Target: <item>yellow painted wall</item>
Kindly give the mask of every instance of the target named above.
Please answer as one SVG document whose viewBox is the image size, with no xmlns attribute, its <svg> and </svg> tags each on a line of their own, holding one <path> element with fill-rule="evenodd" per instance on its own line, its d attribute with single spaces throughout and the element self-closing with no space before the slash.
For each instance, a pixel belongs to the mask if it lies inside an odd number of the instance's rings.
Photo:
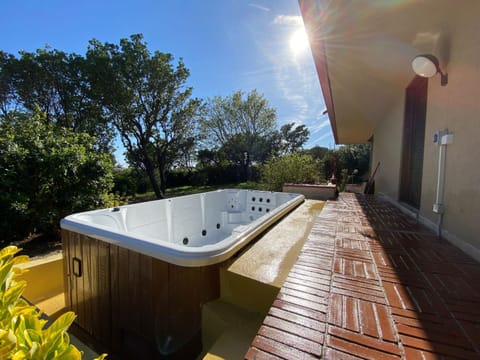
<svg viewBox="0 0 480 360">
<path fill-rule="evenodd" d="M 445 205 L 444 226 L 445 236 L 479 260 L 480 258 L 480 181 L 480 24 L 477 17 L 480 13 L 480 2 L 469 2 L 469 7 L 458 7 L 455 17 L 445 29 L 450 48 L 448 52 L 448 62 L 443 65 L 449 76 L 448 86 L 441 87 L 439 74 L 429 80 L 422 188 L 420 215 L 435 224 L 438 217 L 432 210 L 435 197 L 438 162 L 438 146 L 432 143 L 433 132 L 446 128 L 454 134 L 454 143 L 447 147 L 445 190 L 444 201 Z M 394 200 L 398 199 L 399 172 L 401 157 L 401 138 L 403 123 L 404 94 L 402 94 L 390 114 L 376 129 L 374 135 L 374 162 L 381 161 L 382 165 L 377 176 L 376 189 Z"/>
<path fill-rule="evenodd" d="M 28 263 L 19 265 L 19 267 L 29 270 L 26 273 L 22 274 L 20 280 L 27 280 L 27 286 L 22 295 L 31 302 L 35 304 L 49 298 L 64 293 L 63 260 L 62 253 L 50 256 L 29 261 Z"/>
</svg>

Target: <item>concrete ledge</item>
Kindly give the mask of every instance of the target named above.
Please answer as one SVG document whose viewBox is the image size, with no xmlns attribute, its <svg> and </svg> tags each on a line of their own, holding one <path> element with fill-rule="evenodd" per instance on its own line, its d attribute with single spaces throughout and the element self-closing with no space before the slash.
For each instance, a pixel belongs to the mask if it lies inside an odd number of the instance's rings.
<svg viewBox="0 0 480 360">
<path fill-rule="evenodd" d="M 20 279 L 27 281 L 27 286 L 22 295 L 32 303 L 36 304 L 48 299 L 64 293 L 63 261 L 63 257 L 61 253 L 30 260 L 27 264 L 20 264 L 19 268 L 29 270 L 26 273 L 21 275 Z"/>
<path fill-rule="evenodd" d="M 346 184 L 345 187 L 345 192 L 349 192 L 361 194 L 364 194 L 367 184 L 365 181 L 364 183 L 358 184 Z"/>
<path fill-rule="evenodd" d="M 336 185 L 331 185 L 323 184 L 325 185 L 313 184 L 299 184 L 287 183 L 283 185 L 282 190 L 283 192 L 287 192 L 296 193 L 304 195 L 307 199 L 320 200 L 331 200 L 336 199 L 337 195 L 338 195 Z"/>
<path fill-rule="evenodd" d="M 325 203 L 320 201 L 312 200 L 307 200 L 267 232 L 256 242 L 236 259 L 232 263 L 228 268 L 228 271 L 257 281 L 261 283 L 270 285 L 279 289 L 282 285 L 289 273 L 291 268 L 295 262 L 311 230 L 316 218 L 320 213 Z"/>
</svg>

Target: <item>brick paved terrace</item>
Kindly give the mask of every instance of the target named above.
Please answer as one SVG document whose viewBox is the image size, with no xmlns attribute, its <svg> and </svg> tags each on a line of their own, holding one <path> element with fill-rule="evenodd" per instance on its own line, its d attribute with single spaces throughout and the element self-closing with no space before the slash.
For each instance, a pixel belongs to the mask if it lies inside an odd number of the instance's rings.
<svg viewBox="0 0 480 360">
<path fill-rule="evenodd" d="M 480 264 L 444 240 L 440 240 L 428 229 L 417 223 L 394 206 L 379 197 L 348 194 L 342 194 L 337 201 L 329 201 L 318 218 L 302 251 L 245 356 L 246 359 L 386 359 L 480 359 Z"/>
</svg>

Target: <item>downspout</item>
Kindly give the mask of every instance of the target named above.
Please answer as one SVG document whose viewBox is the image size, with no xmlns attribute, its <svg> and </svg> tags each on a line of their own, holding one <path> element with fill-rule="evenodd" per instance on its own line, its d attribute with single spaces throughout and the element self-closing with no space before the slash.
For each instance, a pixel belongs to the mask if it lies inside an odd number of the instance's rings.
<svg viewBox="0 0 480 360">
<path fill-rule="evenodd" d="M 438 214 L 437 223 L 437 235 L 440 239 L 445 208 L 444 201 L 445 173 L 446 153 L 447 145 L 452 144 L 453 142 L 453 134 L 448 133 L 448 129 L 444 129 L 434 134 L 434 143 L 437 143 L 439 146 L 438 169 L 437 176 L 437 182 L 436 197 L 435 202 L 433 205 L 433 212 Z"/>
</svg>

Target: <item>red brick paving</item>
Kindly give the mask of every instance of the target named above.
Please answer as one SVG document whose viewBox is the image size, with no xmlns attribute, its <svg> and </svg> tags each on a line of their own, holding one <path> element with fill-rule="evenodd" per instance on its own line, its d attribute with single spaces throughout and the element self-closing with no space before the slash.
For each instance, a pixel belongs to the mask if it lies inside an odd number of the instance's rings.
<svg viewBox="0 0 480 360">
<path fill-rule="evenodd" d="M 378 197 L 342 194 L 338 200 L 328 202 L 318 218 L 304 247 L 245 357 L 247 359 L 417 359 L 480 359 L 480 264 L 444 240 L 438 240 L 432 232 L 386 201 Z"/>
</svg>

